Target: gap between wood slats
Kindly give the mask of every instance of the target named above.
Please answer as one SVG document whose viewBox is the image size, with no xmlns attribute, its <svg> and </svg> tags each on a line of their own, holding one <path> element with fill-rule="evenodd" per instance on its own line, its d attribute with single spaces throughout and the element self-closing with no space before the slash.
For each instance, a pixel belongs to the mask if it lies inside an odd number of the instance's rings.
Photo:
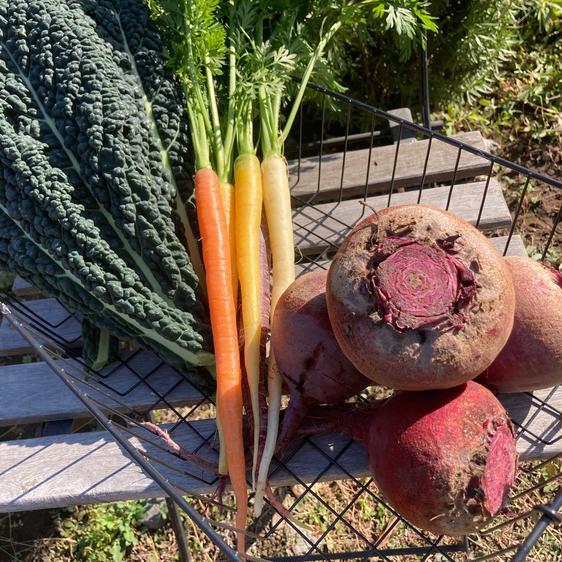
<svg viewBox="0 0 562 562">
<path fill-rule="evenodd" d="M 5 442 L 0 444 L 0 512 L 52 508 L 71 505 L 160 496 L 162 491 L 126 455 L 105 431 Z M 289 470 L 275 469 L 270 480 L 274 486 L 297 484 L 294 474 L 302 481 L 311 482 L 321 475 L 320 481 L 346 478 L 348 473 L 360 478 L 369 474 L 363 448 L 338 433 L 312 439 L 315 445 L 305 442 L 300 449 L 286 464 Z M 552 440 L 560 436 L 560 410 L 562 406 L 562 392 L 552 389 L 535 392 L 540 399 L 548 399 L 550 407 L 540 409 L 541 401 L 529 395 L 500 396 L 513 419 L 521 425 L 530 424 L 530 429 L 542 438 Z M 189 476 L 187 472 L 211 481 L 212 475 L 203 473 L 186 462 L 134 438 L 129 438 L 130 442 L 176 468 L 177 472 L 156 463 L 165 477 L 173 483 L 193 492 L 208 493 L 214 490 L 215 484 L 203 483 Z M 214 454 L 193 429 L 211 440 L 215 430 L 214 420 L 192 421 L 192 428 L 184 424 L 174 431 L 173 438 L 191 452 L 202 445 L 201 455 L 214 459 Z M 549 445 L 540 445 L 536 439 L 523 435 L 518 439 L 517 447 L 523 461 L 547 458 L 562 452 L 562 443 L 558 441 Z M 159 443 L 153 435 L 137 429 L 149 439 Z"/>
</svg>

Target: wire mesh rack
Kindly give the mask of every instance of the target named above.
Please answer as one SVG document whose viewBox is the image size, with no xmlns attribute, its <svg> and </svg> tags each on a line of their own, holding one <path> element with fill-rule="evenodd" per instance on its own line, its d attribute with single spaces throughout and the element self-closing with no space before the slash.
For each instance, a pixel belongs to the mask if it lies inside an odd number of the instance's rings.
<svg viewBox="0 0 562 562">
<path fill-rule="evenodd" d="M 518 446 L 524 461 L 508 508 L 478 534 L 462 538 L 434 536 L 409 524 L 380 497 L 359 445 L 339 434 L 306 438 L 282 458 L 274 460 L 270 477 L 278 498 L 248 529 L 249 559 L 288 562 L 342 560 L 522 561 L 534 545 L 538 560 L 557 560 L 553 546 L 562 536 L 554 526 L 560 522 L 562 463 L 562 390 L 556 389 L 502 398 L 517 427 Z M 527 194 L 533 189 L 561 190 L 561 182 L 489 153 L 477 133 L 447 137 L 398 116 L 316 86 L 309 87 L 322 111 L 313 117 L 304 105 L 287 153 L 294 206 L 295 242 L 299 273 L 329 266 L 329 261 L 348 232 L 368 211 L 399 203 L 427 203 L 453 211 L 487 233 L 504 254 L 524 252 L 522 222 Z M 85 367 L 80 358 L 80 319 L 54 298 L 23 299 L 13 292 L 5 295 L 3 333 L 10 333 L 14 353 L 30 352 L 51 369 L 80 404 L 42 416 L 46 419 L 85 417 L 79 435 L 104 431 L 153 483 L 137 493 L 139 497 L 169 495 L 208 538 L 215 559 L 238 560 L 229 545 L 233 537 L 231 499 L 214 494 L 224 483 L 211 470 L 219 452 L 215 429 L 213 396 L 189 382 L 183 375 L 143 349 L 125 349 L 118 361 L 97 372 Z M 550 230 L 538 249 L 543 260 L 561 248 L 561 207 L 551 218 Z M 518 195 L 509 209 L 502 193 L 502 184 Z M 546 531 L 548 540 L 537 541 Z"/>
</svg>

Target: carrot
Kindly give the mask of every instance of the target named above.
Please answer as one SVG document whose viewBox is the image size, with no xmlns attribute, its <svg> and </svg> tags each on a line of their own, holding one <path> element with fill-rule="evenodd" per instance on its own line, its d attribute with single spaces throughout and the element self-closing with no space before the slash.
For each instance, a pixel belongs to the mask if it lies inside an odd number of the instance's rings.
<svg viewBox="0 0 562 562">
<path fill-rule="evenodd" d="M 250 394 L 254 425 L 253 464 L 252 476 L 255 477 L 259 444 L 260 422 L 259 397 L 261 317 L 261 302 L 262 296 L 260 258 L 260 230 L 262 210 L 262 187 L 260 163 L 257 157 L 249 149 L 243 151 L 237 158 L 234 165 L 235 185 L 235 223 L 237 262 L 240 285 L 244 339 L 244 360 Z"/>
<path fill-rule="evenodd" d="M 234 139 L 235 100 L 229 99 L 226 126 L 223 132 L 213 77 L 220 75 L 223 56 L 226 51 L 224 29 L 216 17 L 218 3 L 205 0 L 191 0 L 187 2 L 172 3 L 161 0 L 149 0 L 148 4 L 153 18 L 168 42 L 168 62 L 174 69 L 184 89 L 195 160 L 195 193 L 197 214 L 202 242 L 204 264 L 206 272 L 207 291 L 215 351 L 217 391 L 217 405 L 223 469 L 227 467 L 236 499 L 236 522 L 239 553 L 245 557 L 245 533 L 248 504 L 242 424 L 243 408 L 241 384 L 241 370 L 238 344 L 232 259 L 227 216 L 233 205 L 225 207 L 221 199 L 221 182 L 229 183 L 232 172 L 232 155 Z M 229 94 L 233 93 L 235 69 L 231 68 Z M 231 50 L 231 67 L 235 61 Z"/>
<path fill-rule="evenodd" d="M 263 186 L 265 210 L 270 238 L 273 270 L 273 283 L 271 309 L 271 316 L 273 317 L 278 299 L 295 278 L 293 229 L 287 165 L 283 155 L 283 146 L 291 128 L 316 62 L 330 39 L 341 26 L 341 22 L 336 22 L 323 35 L 307 64 L 299 89 L 282 132 L 279 128 L 280 109 L 286 81 L 290 78 L 290 60 L 286 60 L 285 75 L 277 69 L 268 78 L 271 82 L 276 81 L 278 87 L 274 89 L 266 82 L 258 86 L 258 96 L 261 126 L 261 141 L 264 158 L 262 164 Z M 282 381 L 275 364 L 274 354 L 270 352 L 268 375 L 268 415 L 266 440 L 259 467 L 257 482 L 255 486 L 254 513 L 259 516 L 263 507 L 263 502 L 269 469 L 276 447 L 281 403 Z"/>
<path fill-rule="evenodd" d="M 239 286 L 236 254 L 235 231 L 235 206 L 234 185 L 226 181 L 220 180 L 220 186 L 221 200 L 223 205 L 228 233 L 228 237 L 230 246 L 231 259 L 231 269 L 232 287 L 235 304 L 236 306 L 238 299 L 238 284 Z"/>
<path fill-rule="evenodd" d="M 234 186 L 227 181 L 219 180 L 221 198 L 227 226 L 231 259 L 231 275 L 232 289 L 235 307 L 237 307 L 238 295 L 238 280 L 235 239 L 234 206 Z M 216 420 L 220 446 L 219 451 L 219 468 L 218 472 L 223 475 L 228 474 L 228 468 L 227 457 L 224 442 L 224 435 L 223 426 L 219 412 L 218 403 L 218 396 L 217 399 L 217 413 Z"/>
<path fill-rule="evenodd" d="M 236 87 L 236 53 L 232 38 L 230 36 L 229 55 L 228 103 L 227 111 L 226 128 L 224 140 L 221 144 L 224 153 L 221 157 L 217 172 L 219 177 L 221 198 L 225 215 L 228 232 L 231 261 L 231 278 L 235 309 L 238 304 L 238 277 L 236 251 L 235 226 L 235 208 L 234 187 L 231 181 L 233 172 L 232 168 L 235 133 Z M 220 446 L 219 451 L 219 474 L 228 474 L 228 466 L 223 426 L 219 411 L 218 396 L 217 399 L 217 413 L 216 420 Z M 210 92 L 213 96 L 210 107 L 214 107 L 214 85 L 212 79 L 208 74 L 207 81 Z M 218 118 L 218 113 L 216 109 L 212 111 L 213 125 L 220 132 L 220 122 Z"/>
<path fill-rule="evenodd" d="M 231 277 L 231 260 L 225 214 L 221 199 L 218 175 L 209 167 L 199 169 L 195 176 L 195 193 L 197 214 L 202 242 L 203 260 L 207 275 L 207 290 L 216 362 L 217 402 L 223 428 L 229 474 L 237 505 L 236 518 L 238 549 L 240 553 L 245 553 L 245 532 L 247 517 L 247 488 L 246 483 L 242 421 L 242 408 L 241 373 L 237 335 L 236 314 Z"/>
</svg>

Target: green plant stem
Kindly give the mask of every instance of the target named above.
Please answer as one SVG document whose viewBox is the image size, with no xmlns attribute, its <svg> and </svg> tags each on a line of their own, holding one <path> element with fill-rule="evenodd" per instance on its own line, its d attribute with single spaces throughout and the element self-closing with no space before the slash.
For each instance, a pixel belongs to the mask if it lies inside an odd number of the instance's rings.
<svg viewBox="0 0 562 562">
<path fill-rule="evenodd" d="M 224 149 L 222 141 L 221 128 L 213 76 L 208 64 L 206 60 L 205 72 L 207 83 L 207 91 L 211 116 L 213 147 L 217 175 L 222 179 L 225 175 L 225 164 Z"/>
<path fill-rule="evenodd" d="M 231 182 L 232 178 L 233 152 L 235 135 L 236 115 L 236 105 L 235 101 L 236 85 L 236 51 L 234 45 L 234 41 L 231 35 L 229 49 L 229 77 L 228 102 L 226 128 L 224 139 L 224 150 L 225 152 L 223 176 L 219 175 L 220 181 Z"/>
<path fill-rule="evenodd" d="M 324 37 L 322 38 L 309 61 L 304 73 L 297 95 L 294 101 L 288 118 L 284 128 L 279 137 L 278 145 L 282 147 L 289 134 L 301 103 L 308 83 L 312 74 L 315 65 L 327 44 L 335 34 L 341 26 L 341 22 L 335 22 L 330 28 Z"/>
<path fill-rule="evenodd" d="M 239 114 L 237 129 L 238 149 L 239 155 L 248 154 L 255 154 L 255 149 L 253 141 L 252 109 L 251 101 L 247 100 L 241 104 Z"/>
<path fill-rule="evenodd" d="M 197 170 L 202 169 L 207 167 L 211 167 L 210 152 L 206 134 L 202 133 L 201 130 L 205 131 L 204 117 L 193 108 L 192 104 L 189 101 L 186 105 L 189 119 L 191 126 L 191 134 L 195 155 L 195 166 Z"/>
<path fill-rule="evenodd" d="M 264 86 L 260 86 L 258 92 L 258 100 L 260 112 L 261 132 L 262 149 L 264 157 L 272 153 L 277 152 L 276 142 L 277 140 L 277 130 L 273 128 L 273 123 L 275 120 L 272 114 Z"/>
</svg>

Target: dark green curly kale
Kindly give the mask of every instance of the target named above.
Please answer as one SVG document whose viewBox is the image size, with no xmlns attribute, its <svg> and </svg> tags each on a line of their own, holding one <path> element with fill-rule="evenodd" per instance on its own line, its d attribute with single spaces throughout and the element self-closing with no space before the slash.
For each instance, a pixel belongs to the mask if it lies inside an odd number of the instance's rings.
<svg viewBox="0 0 562 562">
<path fill-rule="evenodd" d="M 176 235 L 172 216 L 179 181 L 186 182 L 187 133 L 181 90 L 162 64 L 162 45 L 141 0 L 0 0 L 0 265 L 14 271 L 81 314 L 95 324 L 122 338 L 136 338 L 176 365 L 211 365 L 209 327 L 201 319 L 204 313 L 197 296 L 198 281 L 184 247 Z"/>
</svg>

